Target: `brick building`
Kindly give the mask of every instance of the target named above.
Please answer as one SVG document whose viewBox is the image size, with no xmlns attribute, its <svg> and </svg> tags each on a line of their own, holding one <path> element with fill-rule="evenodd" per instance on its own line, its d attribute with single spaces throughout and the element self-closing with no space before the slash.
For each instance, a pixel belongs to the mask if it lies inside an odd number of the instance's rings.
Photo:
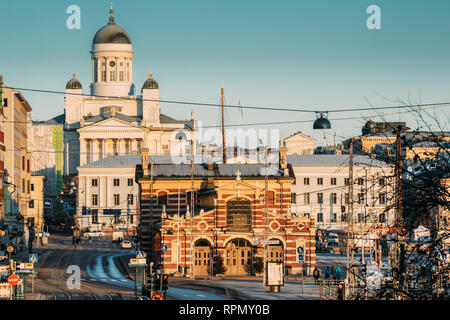
<svg viewBox="0 0 450 320">
<path fill-rule="evenodd" d="M 267 200 L 268 212 L 265 216 L 266 196 L 266 167 L 262 164 L 242 164 L 194 163 L 193 178 L 190 164 L 149 164 L 147 150 L 142 150 L 142 165 L 137 165 L 136 178 L 140 186 L 140 243 L 141 247 L 153 261 L 159 261 L 160 252 L 159 248 L 163 245 L 168 247 L 161 257 L 166 273 L 179 272 L 192 276 L 199 276 L 223 274 L 228 275 L 259 275 L 263 272 L 264 249 L 263 242 L 270 241 L 266 246 L 267 261 L 283 262 L 287 274 L 295 274 L 301 272 L 302 267 L 298 262 L 298 246 L 304 249 L 305 268 L 315 268 L 315 236 L 314 220 L 291 214 L 291 186 L 295 178 L 291 167 L 286 163 L 285 148 L 280 152 L 280 163 L 268 170 L 267 179 Z M 194 209 L 191 205 L 192 182 L 194 186 Z"/>
</svg>

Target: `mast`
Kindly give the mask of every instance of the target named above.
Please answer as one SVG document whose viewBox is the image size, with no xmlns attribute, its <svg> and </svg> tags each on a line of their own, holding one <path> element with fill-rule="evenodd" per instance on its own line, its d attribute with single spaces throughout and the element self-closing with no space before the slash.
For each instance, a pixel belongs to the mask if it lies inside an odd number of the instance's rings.
<svg viewBox="0 0 450 320">
<path fill-rule="evenodd" d="M 225 128 L 224 109 L 224 94 L 223 81 L 222 84 L 221 92 L 222 110 L 222 127 L 223 145 L 223 164 L 226 164 L 226 149 L 225 132 Z"/>
</svg>

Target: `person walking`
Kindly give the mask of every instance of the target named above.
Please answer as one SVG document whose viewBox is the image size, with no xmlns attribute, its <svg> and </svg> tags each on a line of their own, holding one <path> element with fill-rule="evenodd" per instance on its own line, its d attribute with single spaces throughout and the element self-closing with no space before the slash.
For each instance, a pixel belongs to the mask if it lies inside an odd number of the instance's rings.
<svg viewBox="0 0 450 320">
<path fill-rule="evenodd" d="M 344 247 L 342 246 L 340 246 L 340 256 L 342 257 L 344 253 Z"/>
<path fill-rule="evenodd" d="M 338 282 L 341 278 L 341 270 L 340 266 L 337 266 L 335 270 L 336 274 L 336 280 L 338 280 Z"/>
<path fill-rule="evenodd" d="M 325 270 L 325 280 L 329 280 L 332 274 L 332 270 L 331 270 L 330 266 L 327 266 Z"/>
<path fill-rule="evenodd" d="M 320 273 L 319 268 L 318 270 L 316 266 L 313 272 L 313 276 L 315 281 L 315 285 L 318 285 L 319 283 Z"/>
</svg>

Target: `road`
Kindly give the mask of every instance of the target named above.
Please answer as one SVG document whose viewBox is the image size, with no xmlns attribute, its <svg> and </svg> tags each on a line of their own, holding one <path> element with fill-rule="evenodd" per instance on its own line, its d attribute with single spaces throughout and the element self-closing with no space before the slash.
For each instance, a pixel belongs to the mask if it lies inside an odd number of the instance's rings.
<svg viewBox="0 0 450 320">
<path fill-rule="evenodd" d="M 134 284 L 134 271 L 129 269 L 128 264 L 129 259 L 135 257 L 135 249 L 122 249 L 112 243 L 111 238 L 93 239 L 92 245 L 84 241 L 73 248 L 71 236 L 51 234 L 48 246 L 38 248 L 39 260 L 36 266 L 37 274 L 34 285 L 34 294 L 27 293 L 29 299 L 62 300 L 136 300 Z M 212 279 L 198 279 L 192 280 L 184 277 L 176 278 L 171 277 L 169 281 L 168 300 L 268 300 L 272 299 L 295 300 L 301 300 L 320 299 L 319 290 L 314 284 L 311 278 L 306 277 L 302 292 L 302 285 L 299 277 L 288 277 L 279 293 L 272 293 L 265 290 L 262 284 L 262 279 L 249 277 L 237 279 L 216 277 Z M 340 265 L 345 276 L 346 255 L 342 257 L 338 254 L 330 254 L 318 253 L 316 257 L 318 267 L 323 271 L 327 265 L 334 266 Z M 80 289 L 68 289 L 67 279 L 73 274 L 67 271 L 70 266 L 79 267 L 81 274 Z M 28 292 L 30 293 L 31 281 L 27 281 Z M 361 257 L 357 256 L 355 262 Z"/>
</svg>

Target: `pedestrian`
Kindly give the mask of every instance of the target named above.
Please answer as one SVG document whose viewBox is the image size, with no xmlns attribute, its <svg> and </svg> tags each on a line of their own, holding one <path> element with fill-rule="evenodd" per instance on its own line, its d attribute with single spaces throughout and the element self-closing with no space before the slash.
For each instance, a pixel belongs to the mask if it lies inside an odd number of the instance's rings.
<svg viewBox="0 0 450 320">
<path fill-rule="evenodd" d="M 320 276 L 320 273 L 319 268 L 318 270 L 316 266 L 313 272 L 313 276 L 315 281 L 315 285 L 318 285 Z"/>
<path fill-rule="evenodd" d="M 325 280 L 329 280 L 332 274 L 332 272 L 330 266 L 327 266 L 325 272 Z"/>
<path fill-rule="evenodd" d="M 74 235 L 72 238 L 72 244 L 74 248 L 75 246 L 75 242 L 76 238 Z"/>
<path fill-rule="evenodd" d="M 336 274 L 336 280 L 340 280 L 341 278 L 341 270 L 340 266 L 337 266 L 335 270 Z"/>
<path fill-rule="evenodd" d="M 344 250 L 343 246 L 340 246 L 340 252 L 341 258 L 343 256 Z"/>
<path fill-rule="evenodd" d="M 90 235 L 89 234 L 88 239 L 89 244 L 92 244 L 92 239 Z"/>
</svg>

